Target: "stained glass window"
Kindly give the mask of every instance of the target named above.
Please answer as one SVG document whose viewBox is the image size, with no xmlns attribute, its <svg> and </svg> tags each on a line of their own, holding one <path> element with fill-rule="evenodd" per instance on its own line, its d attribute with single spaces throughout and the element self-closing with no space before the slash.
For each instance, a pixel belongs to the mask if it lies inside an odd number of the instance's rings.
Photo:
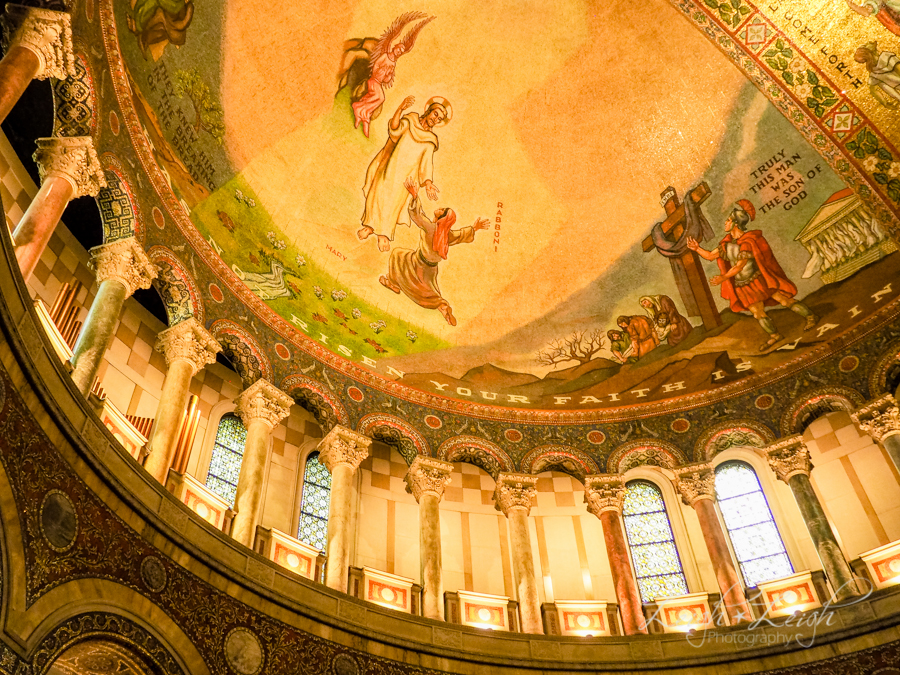
<svg viewBox="0 0 900 675">
<path fill-rule="evenodd" d="M 627 483 L 623 511 L 625 528 L 640 594 L 644 602 L 651 602 L 657 599 L 688 594 L 688 590 L 662 495 L 658 487 L 649 481 L 638 480 Z"/>
<path fill-rule="evenodd" d="M 321 550 L 325 549 L 326 545 L 327 531 L 330 501 L 331 475 L 323 464 L 319 460 L 319 452 L 314 452 L 309 455 L 305 465 L 301 504 L 301 512 L 297 538 Z"/>
<path fill-rule="evenodd" d="M 220 419 L 206 482 L 207 487 L 230 504 L 234 504 L 236 490 L 247 433 L 240 419 L 235 414 L 226 414 Z"/>
<path fill-rule="evenodd" d="M 751 588 L 762 582 L 791 575 L 794 571 L 755 471 L 747 463 L 729 460 L 716 468 L 716 493 L 719 506 L 746 585 Z"/>
</svg>

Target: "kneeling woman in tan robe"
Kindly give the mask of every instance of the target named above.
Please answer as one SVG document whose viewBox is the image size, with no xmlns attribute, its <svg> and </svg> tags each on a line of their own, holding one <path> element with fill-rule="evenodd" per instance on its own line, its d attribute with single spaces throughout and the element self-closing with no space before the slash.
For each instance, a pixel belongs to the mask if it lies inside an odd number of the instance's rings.
<svg viewBox="0 0 900 675">
<path fill-rule="evenodd" d="M 451 326 L 455 326 L 457 322 L 448 303 L 441 295 L 437 280 L 439 262 L 447 257 L 449 246 L 473 242 L 476 231 L 490 227 L 488 219 L 478 219 L 473 226 L 455 230 L 450 229 L 456 220 L 455 212 L 448 208 L 435 209 L 433 222 L 426 216 L 418 199 L 418 186 L 409 179 L 404 185 L 413 197 L 409 210 L 410 220 L 420 229 L 419 246 L 415 251 L 409 249 L 395 248 L 390 255 L 388 275 L 378 278 L 381 284 L 398 294 L 402 292 L 419 305 L 428 309 L 438 309 Z"/>
</svg>

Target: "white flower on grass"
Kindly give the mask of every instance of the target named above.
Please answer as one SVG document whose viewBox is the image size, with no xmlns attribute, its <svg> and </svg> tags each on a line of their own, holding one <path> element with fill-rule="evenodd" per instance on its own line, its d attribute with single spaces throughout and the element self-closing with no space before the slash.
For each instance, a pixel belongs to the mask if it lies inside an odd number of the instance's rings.
<svg viewBox="0 0 900 675">
<path fill-rule="evenodd" d="M 412 342 L 416 341 L 418 337 L 416 333 L 410 330 L 406 333 L 406 337 Z"/>
<path fill-rule="evenodd" d="M 313 291 L 317 298 L 322 299 L 324 295 L 324 292 L 321 287 L 317 286 L 313 286 Z"/>
<path fill-rule="evenodd" d="M 283 250 L 286 248 L 286 244 L 284 240 L 279 240 L 275 242 L 274 243 L 274 247 L 278 250 Z"/>
<path fill-rule="evenodd" d="M 359 319 L 361 316 L 361 312 L 362 311 L 357 308 L 353 308 L 351 314 L 352 312 L 352 316 L 356 319 Z"/>
<path fill-rule="evenodd" d="M 342 290 L 334 290 L 331 292 L 331 296 L 334 301 L 343 301 L 347 297 L 347 293 Z"/>
<path fill-rule="evenodd" d="M 274 244 L 275 242 L 276 236 L 274 232 L 270 231 L 266 233 L 266 237 L 270 242 Z"/>
<path fill-rule="evenodd" d="M 235 191 L 235 199 L 239 201 L 244 201 L 245 197 L 241 190 L 237 189 Z"/>
<path fill-rule="evenodd" d="M 301 267 L 306 265 L 307 264 L 305 258 L 301 255 L 298 254 L 296 258 L 296 263 Z"/>
<path fill-rule="evenodd" d="M 378 320 L 378 321 L 370 323 L 369 326 L 376 334 L 380 333 L 386 326 L 385 322 L 382 320 Z"/>
</svg>

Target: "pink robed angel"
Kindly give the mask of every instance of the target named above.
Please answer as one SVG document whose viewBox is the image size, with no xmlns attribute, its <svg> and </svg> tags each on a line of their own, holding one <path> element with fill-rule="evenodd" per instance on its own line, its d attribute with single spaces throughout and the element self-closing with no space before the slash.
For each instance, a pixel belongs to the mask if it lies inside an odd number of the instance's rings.
<svg viewBox="0 0 900 675">
<path fill-rule="evenodd" d="M 435 18 L 422 12 L 407 12 L 396 19 L 380 38 L 369 59 L 369 74 L 366 84 L 366 92 L 360 99 L 351 105 L 354 114 L 355 128 L 362 124 L 363 132 L 368 138 L 370 123 L 378 114 L 385 100 L 385 89 L 390 88 L 394 81 L 397 60 L 412 49 L 418 34 L 422 28 Z M 409 23 L 424 18 L 401 39 L 399 37 L 404 27 Z"/>
</svg>

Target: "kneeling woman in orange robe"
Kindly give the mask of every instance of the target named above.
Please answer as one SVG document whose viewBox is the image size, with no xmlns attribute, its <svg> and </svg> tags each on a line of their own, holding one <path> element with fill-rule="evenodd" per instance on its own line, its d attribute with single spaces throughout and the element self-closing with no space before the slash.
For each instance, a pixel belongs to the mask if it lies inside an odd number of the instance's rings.
<svg viewBox="0 0 900 675">
<path fill-rule="evenodd" d="M 489 228 L 488 219 L 478 219 L 473 226 L 455 230 L 450 229 L 456 220 L 455 212 L 448 208 L 435 209 L 433 222 L 426 216 L 418 199 L 418 186 L 409 178 L 404 185 L 413 197 L 408 210 L 411 222 L 420 229 L 419 245 L 417 250 L 395 248 L 390 255 L 388 274 L 378 278 L 381 284 L 396 293 L 402 292 L 423 308 L 439 310 L 450 325 L 455 326 L 457 322 L 447 301 L 442 297 L 437 280 L 439 262 L 447 257 L 449 246 L 474 242 L 475 231 Z"/>
</svg>

